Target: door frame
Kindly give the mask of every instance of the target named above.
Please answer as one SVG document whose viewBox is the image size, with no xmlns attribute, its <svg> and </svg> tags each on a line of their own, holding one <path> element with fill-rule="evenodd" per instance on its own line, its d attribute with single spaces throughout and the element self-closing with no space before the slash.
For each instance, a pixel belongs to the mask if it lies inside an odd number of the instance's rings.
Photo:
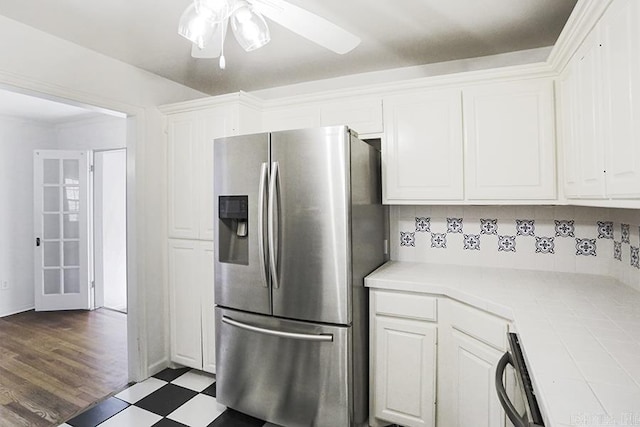
<svg viewBox="0 0 640 427">
<path fill-rule="evenodd" d="M 146 268 L 144 248 L 138 249 L 137 240 L 144 241 L 144 227 L 141 227 L 139 236 L 137 223 L 144 224 L 144 201 L 137 202 L 137 183 L 136 176 L 143 173 L 144 160 L 143 156 L 148 124 L 147 118 L 148 114 L 145 108 L 115 101 L 109 98 L 104 98 L 96 95 L 25 78 L 15 74 L 6 73 L 0 70 L 0 88 L 6 90 L 81 107 L 97 112 L 127 119 L 126 132 L 127 164 L 127 200 L 127 296 L 128 304 L 127 329 L 128 371 L 129 381 L 138 382 L 147 378 L 152 370 L 159 370 L 167 360 L 162 360 L 150 367 L 148 361 L 148 339 L 145 300 L 146 288 Z M 141 179 L 140 185 L 144 184 Z"/>
<path fill-rule="evenodd" d="M 91 274 L 93 286 L 92 292 L 91 305 L 93 309 L 104 307 L 104 291 L 105 293 L 104 283 L 97 280 L 97 268 L 98 264 L 97 260 L 98 248 L 97 243 L 102 243 L 102 240 L 99 241 L 97 233 L 98 227 L 96 217 L 96 178 L 98 170 L 96 163 L 96 154 L 105 153 L 124 152 L 125 156 L 125 170 L 126 172 L 126 157 L 127 149 L 126 146 L 121 148 L 93 149 L 90 151 L 92 170 L 90 186 L 91 186 L 91 198 L 90 202 L 91 206 L 90 214 L 91 216 L 90 220 L 91 228 L 90 232 L 91 236 Z M 126 227 L 126 212 L 125 214 L 125 235 L 128 235 L 128 230 Z M 125 193 L 125 209 L 127 208 L 126 195 Z M 128 289 L 128 283 L 125 282 L 125 285 Z M 125 185 L 127 177 L 125 172 Z M 99 294 L 103 297 L 98 298 Z M 100 301 L 102 304 L 97 303 Z"/>
</svg>

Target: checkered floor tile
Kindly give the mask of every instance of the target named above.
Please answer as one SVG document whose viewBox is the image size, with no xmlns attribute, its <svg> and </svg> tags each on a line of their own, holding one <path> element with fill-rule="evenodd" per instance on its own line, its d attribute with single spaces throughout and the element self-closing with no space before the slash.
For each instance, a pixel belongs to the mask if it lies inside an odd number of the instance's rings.
<svg viewBox="0 0 640 427">
<path fill-rule="evenodd" d="M 214 376 L 184 367 L 183 369 L 167 369 L 140 383 L 135 384 L 114 396 L 107 399 L 68 421 L 59 427 L 152 427 L 279 427 L 274 425 L 227 408 L 216 402 L 216 385 Z"/>
</svg>

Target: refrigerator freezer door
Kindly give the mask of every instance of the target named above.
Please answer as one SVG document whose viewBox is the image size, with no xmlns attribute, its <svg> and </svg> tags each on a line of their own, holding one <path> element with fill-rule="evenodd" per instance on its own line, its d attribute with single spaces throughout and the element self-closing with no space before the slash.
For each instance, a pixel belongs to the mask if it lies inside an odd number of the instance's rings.
<svg viewBox="0 0 640 427">
<path fill-rule="evenodd" d="M 269 220 L 270 231 L 275 235 L 275 241 L 270 242 L 276 249 L 270 261 L 274 272 L 272 294 L 274 315 L 287 318 L 348 325 L 351 321 L 351 300 L 349 198 L 349 135 L 346 127 L 328 127 L 328 128 L 279 132 L 271 134 L 271 168 L 270 187 L 277 190 L 270 193 L 269 211 L 274 213 Z"/>
<path fill-rule="evenodd" d="M 216 304 L 239 309 L 266 314 L 271 314 L 271 297 L 266 259 L 266 220 L 268 173 L 268 134 L 246 135 L 248 136 L 217 139 L 214 143 L 214 188 L 215 300 Z M 247 206 L 246 213 L 242 210 L 243 196 L 246 196 Z"/>
<path fill-rule="evenodd" d="M 330 326 L 287 320 L 235 311 L 216 307 L 216 324 L 217 396 L 218 402 L 239 411 L 276 424 L 291 427 L 331 427 L 352 425 L 352 389 L 349 385 L 351 373 L 350 364 L 351 357 L 348 343 L 350 339 L 350 326 Z"/>
</svg>

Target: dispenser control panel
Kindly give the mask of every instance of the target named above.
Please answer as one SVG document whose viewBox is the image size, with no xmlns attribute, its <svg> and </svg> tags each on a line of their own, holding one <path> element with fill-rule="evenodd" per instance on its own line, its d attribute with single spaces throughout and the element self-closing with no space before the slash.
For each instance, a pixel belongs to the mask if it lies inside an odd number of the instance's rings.
<svg viewBox="0 0 640 427">
<path fill-rule="evenodd" d="M 246 220 L 248 217 L 248 196 L 219 196 L 219 219 L 233 219 Z"/>
</svg>

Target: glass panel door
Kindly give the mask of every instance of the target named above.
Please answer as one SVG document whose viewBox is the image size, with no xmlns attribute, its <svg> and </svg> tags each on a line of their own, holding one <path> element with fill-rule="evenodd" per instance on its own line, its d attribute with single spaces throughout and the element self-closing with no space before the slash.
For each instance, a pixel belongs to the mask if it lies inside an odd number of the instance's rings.
<svg viewBox="0 0 640 427">
<path fill-rule="evenodd" d="M 37 311 L 77 309 L 89 309 L 89 281 L 88 206 L 89 156 L 87 152 L 70 151 L 40 150 L 34 152 L 34 224 L 36 241 L 35 252 L 35 303 Z"/>
</svg>

